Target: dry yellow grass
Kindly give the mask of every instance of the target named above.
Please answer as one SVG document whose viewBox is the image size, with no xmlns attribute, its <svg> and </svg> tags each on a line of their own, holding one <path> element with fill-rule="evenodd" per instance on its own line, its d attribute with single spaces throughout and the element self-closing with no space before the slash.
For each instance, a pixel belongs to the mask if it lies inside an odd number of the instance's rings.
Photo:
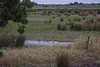
<svg viewBox="0 0 100 67">
<path fill-rule="evenodd" d="M 100 55 L 98 53 L 100 52 L 99 50 L 100 46 L 100 42 L 99 40 L 100 38 L 95 37 L 91 37 L 90 41 L 90 43 L 92 39 L 93 41 L 92 45 L 93 46 L 89 47 L 89 51 L 85 52 L 84 49 L 79 49 L 84 47 L 81 45 L 79 44 L 81 44 L 85 45 L 84 40 L 87 40 L 87 36 L 86 38 L 81 38 L 77 39 L 75 43 L 72 45 L 65 46 L 63 45 L 46 46 L 35 47 L 33 46 L 29 47 L 25 48 L 27 47 L 20 49 L 9 49 L 11 48 L 6 49 L 2 49 L 3 53 L 4 53 L 4 57 L 0 58 L 0 66 L 5 67 L 34 67 L 32 66 L 39 67 L 56 67 L 56 56 L 60 53 L 65 52 L 63 53 L 67 53 L 69 54 L 71 59 L 69 60 L 71 61 L 70 64 L 73 65 L 80 65 L 82 60 L 87 61 L 91 61 L 89 60 L 96 62 L 96 63 L 100 63 Z M 79 46 L 79 48 L 76 47 Z M 92 51 L 95 50 L 94 52 Z"/>
</svg>

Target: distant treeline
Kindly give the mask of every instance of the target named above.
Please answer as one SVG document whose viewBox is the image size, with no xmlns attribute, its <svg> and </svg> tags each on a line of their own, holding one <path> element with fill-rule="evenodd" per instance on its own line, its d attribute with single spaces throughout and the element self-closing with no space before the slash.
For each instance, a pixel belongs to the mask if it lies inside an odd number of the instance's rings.
<svg viewBox="0 0 100 67">
<path fill-rule="evenodd" d="M 56 6 L 60 6 L 73 5 L 100 5 L 100 3 L 90 3 L 92 4 L 86 3 L 80 3 L 76 2 L 67 4 L 39 4 L 35 2 L 35 4 L 33 5 L 37 6 L 41 6 L 48 5 L 48 6 L 52 5 Z"/>
</svg>

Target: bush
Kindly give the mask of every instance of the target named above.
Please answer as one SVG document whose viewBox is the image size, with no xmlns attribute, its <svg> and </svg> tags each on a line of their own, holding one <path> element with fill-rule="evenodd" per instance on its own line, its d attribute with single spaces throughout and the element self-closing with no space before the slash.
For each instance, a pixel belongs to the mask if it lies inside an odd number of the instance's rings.
<svg viewBox="0 0 100 67">
<path fill-rule="evenodd" d="M 24 45 L 25 40 L 25 36 L 23 35 L 17 35 L 17 38 L 15 47 L 23 47 Z"/>
<path fill-rule="evenodd" d="M 57 26 L 57 30 L 61 30 L 61 24 L 58 24 Z"/>
<path fill-rule="evenodd" d="M 55 19 L 57 17 L 54 16 L 52 17 L 51 18 L 51 19 Z"/>
<path fill-rule="evenodd" d="M 96 16 L 96 13 L 93 13 L 93 16 Z"/>
<path fill-rule="evenodd" d="M 53 20 L 49 20 L 49 23 L 53 22 L 51 21 Z"/>
<path fill-rule="evenodd" d="M 19 47 L 24 45 L 25 37 L 25 36 L 21 34 L 21 35 L 8 34 L 3 34 L 1 35 L 0 36 L 0 48 L 5 47 L 5 48 L 9 47 L 13 48 L 14 47 Z"/>
<path fill-rule="evenodd" d="M 47 22 L 48 21 L 44 21 L 45 25 Z"/>
<path fill-rule="evenodd" d="M 81 12 L 80 11 L 79 16 L 88 16 L 90 14 L 87 12 Z"/>
<path fill-rule="evenodd" d="M 89 19 L 91 20 L 86 21 L 83 23 L 70 22 L 69 25 L 71 30 L 82 31 L 100 31 L 100 24 L 99 20 L 94 21 L 96 20 L 92 19 Z"/>
<path fill-rule="evenodd" d="M 70 65 L 70 61 L 68 53 L 62 53 L 60 54 L 56 57 L 56 61 L 57 67 L 69 67 Z"/>
<path fill-rule="evenodd" d="M 3 57 L 3 52 L 0 51 L 0 58 Z"/>
<path fill-rule="evenodd" d="M 78 21 L 78 22 L 82 21 L 80 17 L 78 17 L 74 19 L 74 21 Z"/>
<path fill-rule="evenodd" d="M 83 17 L 83 21 L 84 20 L 87 18 Z"/>
<path fill-rule="evenodd" d="M 64 18 L 60 18 L 60 21 L 63 22 L 64 20 Z"/>
<path fill-rule="evenodd" d="M 83 27 L 81 23 L 77 23 L 76 25 L 75 23 L 74 30 L 79 31 L 83 30 Z"/>
<path fill-rule="evenodd" d="M 19 26 L 17 32 L 21 34 L 22 34 L 26 31 L 24 31 L 25 26 L 23 25 L 21 26 Z"/>
<path fill-rule="evenodd" d="M 57 26 L 57 30 L 63 31 L 67 30 L 66 25 L 64 25 L 58 24 Z"/>
<path fill-rule="evenodd" d="M 58 12 L 57 17 L 60 17 L 62 15 L 59 13 Z"/>
</svg>

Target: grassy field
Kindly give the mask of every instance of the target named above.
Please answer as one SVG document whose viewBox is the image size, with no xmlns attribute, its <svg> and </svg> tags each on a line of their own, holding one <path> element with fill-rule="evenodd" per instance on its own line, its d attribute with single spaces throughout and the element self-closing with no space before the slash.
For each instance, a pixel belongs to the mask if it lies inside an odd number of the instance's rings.
<svg viewBox="0 0 100 67">
<path fill-rule="evenodd" d="M 91 21 L 89 21 L 91 26 L 90 25 L 91 29 L 95 25 L 99 26 L 98 29 L 100 28 L 100 14 L 97 14 L 98 10 L 99 9 L 83 9 L 85 10 L 80 9 L 76 10 L 76 9 L 65 11 L 65 9 L 64 10 L 65 12 L 64 13 L 62 9 L 47 9 L 47 11 L 45 11 L 45 9 L 41 8 L 43 9 L 34 9 L 33 12 L 28 12 L 27 15 L 28 13 L 27 20 L 28 18 L 28 23 L 29 24 L 25 25 L 25 31 L 24 35 L 25 35 L 27 40 L 43 40 L 47 41 L 51 40 L 62 41 L 73 41 L 73 44 L 69 44 L 68 46 L 64 45 L 43 46 L 39 46 L 33 45 L 35 46 L 28 45 L 30 46 L 25 46 L 22 48 L 4 48 L 0 49 L 0 51 L 2 51 L 4 55 L 1 59 L 0 57 L 0 66 L 5 67 L 57 67 L 57 56 L 60 54 L 64 54 L 62 53 L 68 54 L 68 58 L 66 59 L 71 59 L 67 61 L 69 61 L 70 67 L 100 67 L 100 30 L 96 31 L 92 31 L 80 30 L 78 31 L 69 29 L 69 26 L 66 26 L 67 29 L 65 30 L 58 30 L 57 26 L 60 24 L 62 25 L 66 25 L 69 23 L 73 22 L 77 24 L 82 24 L 86 23 L 86 21 L 90 20 L 92 20 Z M 5 36 L 7 33 L 14 34 L 18 34 L 17 30 L 19 25 L 22 25 L 19 23 L 14 23 L 13 21 L 9 21 L 9 24 L 5 27 L 0 28 L 0 35 L 5 33 Z M 5 44 L 12 42 L 12 39 L 15 45 L 15 38 L 13 38 L 14 36 L 9 37 L 11 36 L 6 37 L 10 40 L 6 41 L 4 41 L 8 39 L 6 39 L 2 36 L 0 41 L 4 43 Z M 86 50 L 87 46 L 88 35 L 89 37 L 90 35 L 90 39 L 88 43 L 88 50 Z M 79 14 L 85 15 L 84 14 L 86 13 L 88 15 L 84 16 L 80 16 Z M 95 24 L 94 25 L 90 23 L 94 23 L 95 21 Z M 50 10 L 53 10 L 53 12 L 51 11 L 50 13 Z M 34 12 L 34 10 L 36 11 L 38 12 Z M 93 20 L 90 19 L 95 19 Z M 97 21 L 97 25 L 96 23 Z M 80 29 L 79 27 L 78 29 Z M 41 11 L 42 10 L 44 11 Z M 80 28 L 80 25 L 79 26 Z"/>
<path fill-rule="evenodd" d="M 68 17 L 67 16 L 63 14 L 59 17 L 56 15 L 48 15 L 50 16 L 46 15 L 40 15 L 36 14 L 38 15 L 28 15 L 27 19 L 29 20 L 28 24 L 26 26 L 24 35 L 25 34 L 27 38 L 27 39 L 40 40 L 50 40 L 65 41 L 73 41 L 78 37 L 82 35 L 87 35 L 96 36 L 100 36 L 100 32 L 94 31 L 70 31 L 72 30 L 65 31 L 61 31 L 57 30 L 57 26 L 59 23 L 64 24 L 65 24 L 70 21 L 67 20 L 71 19 L 69 20 L 74 20 L 74 19 L 79 17 L 80 19 L 84 18 L 82 17 L 78 15 L 72 15 Z M 10 23 L 4 28 L 0 28 L 0 32 L 3 33 L 14 33 L 18 34 L 17 31 L 18 25 L 20 24 L 16 23 L 13 23 L 13 21 L 9 21 Z M 75 22 L 80 22 L 80 23 L 84 22 L 84 21 L 92 18 L 96 19 L 100 17 L 100 15 L 98 15 L 95 17 L 91 16 L 93 15 L 89 15 L 85 17 L 86 18 L 85 20 L 77 21 Z M 60 21 L 60 18 L 63 18 L 64 21 Z M 54 17 L 56 18 L 51 18 Z"/>
</svg>

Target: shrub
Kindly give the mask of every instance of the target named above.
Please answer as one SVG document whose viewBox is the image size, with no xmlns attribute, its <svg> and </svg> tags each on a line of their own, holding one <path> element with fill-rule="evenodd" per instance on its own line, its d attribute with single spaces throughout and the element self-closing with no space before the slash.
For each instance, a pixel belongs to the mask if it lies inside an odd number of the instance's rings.
<svg viewBox="0 0 100 67">
<path fill-rule="evenodd" d="M 55 16 L 54 16 L 52 17 L 51 18 L 51 19 L 55 19 Z"/>
<path fill-rule="evenodd" d="M 100 22 L 98 22 L 99 20 L 94 21 L 96 20 L 93 19 L 89 19 L 91 20 L 86 21 L 83 23 L 70 22 L 69 25 L 71 30 L 82 31 L 100 31 Z"/>
<path fill-rule="evenodd" d="M 83 21 L 84 20 L 87 18 L 83 17 Z"/>
<path fill-rule="evenodd" d="M 53 22 L 51 21 L 53 20 L 49 20 L 49 23 Z"/>
<path fill-rule="evenodd" d="M 24 45 L 25 37 L 25 36 L 21 34 L 17 35 L 11 34 L 3 34 L 1 35 L 0 36 L 0 48 L 5 47 L 5 48 L 9 47 L 13 48 L 14 47 L 19 47 Z"/>
<path fill-rule="evenodd" d="M 100 24 L 97 19 L 97 21 L 93 20 L 95 19 L 91 19 L 87 21 L 84 23 L 84 30 L 91 31 L 100 31 Z"/>
<path fill-rule="evenodd" d="M 100 22 L 100 18 L 99 17 L 96 21 L 96 22 Z"/>
<path fill-rule="evenodd" d="M 66 25 L 63 24 L 61 27 L 62 32 L 63 31 L 66 31 L 67 29 Z"/>
<path fill-rule="evenodd" d="M 57 30 L 61 30 L 61 24 L 58 24 L 57 26 Z"/>
<path fill-rule="evenodd" d="M 0 51 L 0 58 L 3 57 L 3 52 Z"/>
<path fill-rule="evenodd" d="M 23 25 L 21 26 L 19 26 L 17 32 L 21 34 L 22 34 L 26 31 L 24 31 L 25 26 Z"/>
<path fill-rule="evenodd" d="M 67 29 L 66 25 L 64 25 L 58 24 L 57 26 L 57 30 L 63 31 L 67 30 Z"/>
<path fill-rule="evenodd" d="M 48 21 L 44 21 L 45 25 L 47 22 Z"/>
<path fill-rule="evenodd" d="M 79 16 L 86 16 L 90 13 L 86 12 L 81 12 L 80 11 Z"/>
<path fill-rule="evenodd" d="M 48 5 L 43 5 L 43 7 L 48 7 Z"/>
<path fill-rule="evenodd" d="M 68 19 L 68 21 L 71 21 L 71 19 Z"/>
<path fill-rule="evenodd" d="M 68 53 L 64 53 L 64 52 L 60 54 L 56 57 L 56 61 L 57 67 L 69 67 L 70 65 L 70 61 Z"/>
<path fill-rule="evenodd" d="M 24 46 L 25 36 L 23 35 L 17 35 L 17 38 L 15 47 L 23 47 Z"/>
<path fill-rule="evenodd" d="M 79 31 L 83 30 L 83 27 L 81 23 L 77 23 L 75 24 L 73 29 L 77 31 Z"/>
<path fill-rule="evenodd" d="M 62 23 L 64 20 L 64 18 L 61 17 L 60 20 Z"/>
<path fill-rule="evenodd" d="M 93 13 L 93 16 L 96 16 L 96 13 Z"/>
<path fill-rule="evenodd" d="M 75 18 L 74 21 L 76 21 L 80 22 L 81 20 L 81 18 L 79 17 Z"/>
<path fill-rule="evenodd" d="M 60 17 L 62 15 L 59 13 L 58 12 L 57 17 Z"/>
<path fill-rule="evenodd" d="M 12 34 L 4 34 L 0 35 L 0 48 L 5 47 L 11 47 L 15 45 L 17 43 L 15 41 L 16 37 Z"/>
<path fill-rule="evenodd" d="M 74 22 L 70 22 L 69 25 L 71 26 L 71 30 L 75 29 L 74 28 L 75 23 Z"/>
<path fill-rule="evenodd" d="M 98 11 L 97 14 L 100 14 L 100 11 Z"/>
</svg>

